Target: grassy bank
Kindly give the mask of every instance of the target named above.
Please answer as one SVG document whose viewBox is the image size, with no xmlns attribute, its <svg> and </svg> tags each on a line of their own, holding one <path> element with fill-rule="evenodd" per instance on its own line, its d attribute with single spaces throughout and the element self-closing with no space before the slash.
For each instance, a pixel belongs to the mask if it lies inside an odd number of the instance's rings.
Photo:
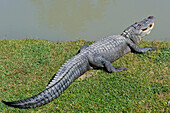
<svg viewBox="0 0 170 113">
<path fill-rule="evenodd" d="M 169 112 L 170 98 L 169 85 L 170 75 L 169 71 L 170 61 L 170 42 L 150 41 L 141 41 L 140 47 L 151 46 L 157 46 L 158 50 L 146 53 L 147 54 L 135 54 L 131 53 L 127 54 L 112 64 L 116 67 L 123 66 L 129 68 L 129 70 L 116 73 L 107 73 L 102 70 L 91 70 L 85 73 L 84 76 L 91 76 L 89 77 L 77 80 L 73 83 L 71 85 L 61 96 L 50 103 L 44 106 L 33 109 L 18 109 L 7 106 L 0 102 L 0 112 L 47 112 L 94 112 L 119 112 L 123 111 L 144 112 L 155 112 L 153 111 L 162 112 Z M 25 98 L 36 94 L 44 89 L 48 82 L 57 71 L 64 62 L 76 54 L 81 46 L 85 43 L 90 44 L 93 42 L 84 41 L 80 40 L 76 41 L 72 41 L 59 43 L 55 43 L 48 41 L 29 39 L 25 39 L 23 40 L 0 40 L 0 81 L 1 85 L 0 90 L 0 100 L 12 101 Z"/>
</svg>

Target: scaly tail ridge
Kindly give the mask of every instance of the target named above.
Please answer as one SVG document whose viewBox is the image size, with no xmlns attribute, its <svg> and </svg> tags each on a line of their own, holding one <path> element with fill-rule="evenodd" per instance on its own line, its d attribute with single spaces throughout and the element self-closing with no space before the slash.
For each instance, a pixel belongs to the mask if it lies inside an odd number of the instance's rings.
<svg viewBox="0 0 170 113">
<path fill-rule="evenodd" d="M 11 102 L 1 101 L 5 104 L 12 107 L 19 108 L 32 108 L 36 107 L 41 106 L 50 102 L 59 96 L 60 96 L 63 91 L 76 79 L 82 74 L 88 70 L 88 60 L 83 55 L 79 54 L 73 57 L 64 64 L 54 76 L 50 81 L 46 88 L 41 92 L 36 95 L 33 96 L 28 98 L 16 101 Z"/>
</svg>

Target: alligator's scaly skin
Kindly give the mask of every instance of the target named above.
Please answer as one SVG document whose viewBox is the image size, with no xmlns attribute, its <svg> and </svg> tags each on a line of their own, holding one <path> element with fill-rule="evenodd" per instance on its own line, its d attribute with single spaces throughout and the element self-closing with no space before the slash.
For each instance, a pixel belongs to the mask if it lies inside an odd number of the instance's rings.
<svg viewBox="0 0 170 113">
<path fill-rule="evenodd" d="M 126 70 L 128 68 L 122 67 L 114 68 L 112 64 L 110 63 L 118 59 L 125 54 L 129 52 L 142 53 L 144 53 L 151 50 L 155 50 L 157 48 L 155 47 L 149 47 L 141 48 L 135 45 L 141 40 L 143 36 L 148 35 L 153 27 L 154 23 L 154 18 L 155 17 L 151 16 L 143 20 L 132 25 L 126 29 L 124 31 L 121 35 L 115 35 L 104 38 L 98 41 L 97 41 L 89 46 L 88 45 L 84 45 L 80 50 L 78 54 L 73 57 L 64 64 L 53 77 L 47 86 L 43 91 L 38 94 L 26 99 L 10 102 L 1 101 L 7 105 L 18 108 L 33 108 L 39 106 L 41 106 L 50 102 L 59 96 L 69 85 L 81 75 L 90 69 L 94 68 L 92 67 L 105 68 L 108 72 L 112 73 L 122 71 L 122 70 Z"/>
</svg>

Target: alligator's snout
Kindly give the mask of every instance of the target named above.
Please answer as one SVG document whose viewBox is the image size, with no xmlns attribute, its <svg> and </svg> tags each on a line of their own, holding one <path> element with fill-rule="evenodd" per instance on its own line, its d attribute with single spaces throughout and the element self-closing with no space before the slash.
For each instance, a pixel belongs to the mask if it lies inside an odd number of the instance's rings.
<svg viewBox="0 0 170 113">
<path fill-rule="evenodd" d="M 153 16 L 149 16 L 148 19 L 153 19 L 155 17 Z"/>
<path fill-rule="evenodd" d="M 154 23 L 155 19 L 155 17 L 154 16 L 150 16 L 145 20 L 147 20 L 151 23 Z"/>
</svg>

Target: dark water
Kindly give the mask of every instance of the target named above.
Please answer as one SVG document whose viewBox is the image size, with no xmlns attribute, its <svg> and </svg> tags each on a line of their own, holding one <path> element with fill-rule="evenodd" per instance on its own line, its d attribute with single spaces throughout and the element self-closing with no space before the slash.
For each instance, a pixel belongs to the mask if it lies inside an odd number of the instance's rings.
<svg viewBox="0 0 170 113">
<path fill-rule="evenodd" d="M 156 16 L 155 26 L 150 35 L 144 38 L 146 40 L 157 40 L 170 41 L 170 5 L 170 0 L 137 0 L 76 0 L 17 0 L 0 0 L 0 39 L 16 39 L 31 38 L 55 41 L 65 41 L 81 39 L 88 40 L 97 40 L 103 37 L 115 34 L 121 34 L 124 29 L 132 24 L 136 21 L 139 21 L 151 15 Z"/>
</svg>

